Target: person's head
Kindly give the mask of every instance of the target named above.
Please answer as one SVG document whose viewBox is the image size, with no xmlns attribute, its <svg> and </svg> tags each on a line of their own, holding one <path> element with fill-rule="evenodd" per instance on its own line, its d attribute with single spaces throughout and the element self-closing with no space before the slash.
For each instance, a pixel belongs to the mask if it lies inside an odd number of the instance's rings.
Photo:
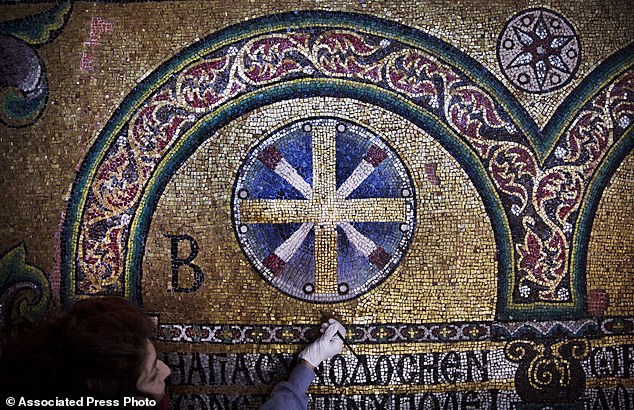
<svg viewBox="0 0 634 410">
<path fill-rule="evenodd" d="M 33 383 L 32 387 L 15 386 L 34 393 L 76 396 L 91 396 L 105 398 L 121 398 L 127 396 L 148 396 L 158 398 L 163 394 L 165 378 L 169 375 L 169 367 L 157 360 L 155 348 L 149 340 L 153 333 L 152 322 L 139 307 L 122 298 L 106 297 L 81 300 L 62 316 L 46 319 L 35 327 L 30 333 L 8 345 L 3 352 L 2 360 L 11 370 L 14 381 L 23 378 L 25 382 Z M 12 378 L 11 373 L 2 376 Z"/>
</svg>

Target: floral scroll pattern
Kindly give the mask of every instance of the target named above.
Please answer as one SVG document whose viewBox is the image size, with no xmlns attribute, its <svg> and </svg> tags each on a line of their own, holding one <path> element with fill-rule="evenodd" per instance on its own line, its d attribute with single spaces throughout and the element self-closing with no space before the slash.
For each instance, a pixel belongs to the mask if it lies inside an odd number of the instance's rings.
<svg viewBox="0 0 634 410">
<path fill-rule="evenodd" d="M 98 167 L 86 198 L 80 230 L 77 263 L 79 292 L 90 294 L 121 292 L 124 261 L 131 220 L 136 211 L 140 197 L 161 158 L 198 120 L 236 97 L 263 87 L 301 79 L 337 79 L 380 88 L 399 95 L 438 119 L 478 156 L 500 198 L 511 229 L 515 270 L 512 298 L 517 303 L 540 302 L 565 302 L 571 299 L 570 249 L 580 208 L 590 180 L 612 147 L 627 131 L 634 113 L 634 70 L 625 71 L 602 88 L 578 110 L 546 157 L 542 158 L 522 127 L 489 90 L 472 80 L 469 74 L 446 62 L 439 56 L 396 40 L 345 29 L 314 28 L 270 33 L 237 41 L 203 55 L 172 75 L 140 105 L 119 132 Z"/>
</svg>

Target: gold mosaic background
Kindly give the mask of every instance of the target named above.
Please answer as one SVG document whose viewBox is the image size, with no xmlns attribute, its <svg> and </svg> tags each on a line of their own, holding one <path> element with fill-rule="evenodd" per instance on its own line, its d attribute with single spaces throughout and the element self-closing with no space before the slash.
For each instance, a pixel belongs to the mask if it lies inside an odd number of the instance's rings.
<svg viewBox="0 0 634 410">
<path fill-rule="evenodd" d="M 215 134 L 192 155 L 171 180 L 158 203 L 146 244 L 142 284 L 145 307 L 151 311 L 164 311 L 160 319 L 169 322 L 182 320 L 178 313 L 184 311 L 197 311 L 196 315 L 185 320 L 220 323 L 269 323 L 273 318 L 281 323 L 314 322 L 321 316 L 318 309 L 325 309 L 342 317 L 354 318 L 354 323 L 403 321 L 412 323 L 469 320 L 494 320 L 497 266 L 495 262 L 495 243 L 492 229 L 480 198 L 465 172 L 437 141 L 409 122 L 388 111 L 353 100 L 329 98 L 310 98 L 273 104 L 244 116 Z M 237 243 L 231 222 L 231 195 L 236 173 L 247 152 L 263 138 L 262 130 L 274 130 L 307 114 L 319 116 L 337 116 L 356 121 L 384 138 L 405 160 L 416 186 L 418 207 L 416 236 L 406 258 L 389 279 L 367 294 L 347 302 L 324 307 L 291 298 L 266 285 L 244 257 Z M 168 290 L 171 279 L 170 241 L 164 234 L 186 233 L 197 239 L 200 249 L 196 261 L 206 275 L 203 287 L 195 293 L 176 298 Z M 423 167 L 428 162 L 440 164 L 437 174 L 442 185 L 433 185 L 427 181 Z M 182 269 L 182 286 L 192 286 L 193 276 L 191 269 Z"/>
<path fill-rule="evenodd" d="M 450 322 L 476 322 L 513 327 L 516 323 L 495 323 L 498 288 L 498 258 L 492 226 L 481 199 L 463 168 L 436 140 L 415 125 L 389 111 L 350 98 L 308 97 L 271 104 L 237 118 L 208 138 L 171 178 L 153 212 L 143 259 L 142 298 L 146 310 L 159 315 L 160 324 L 170 327 L 185 324 L 259 325 L 315 325 L 323 310 L 345 319 L 347 325 L 396 323 L 441 325 Z M 413 27 L 447 42 L 478 61 L 508 88 L 541 128 L 550 120 L 558 106 L 602 61 L 634 40 L 634 20 L 631 1 L 347 1 L 225 1 L 126 2 L 122 3 L 77 2 L 60 36 L 36 49 L 46 68 L 50 97 L 37 123 L 20 129 L 0 125 L 0 248 L 1 254 L 22 242 L 27 250 L 26 262 L 41 269 L 50 279 L 54 298 L 60 291 L 60 229 L 78 167 L 113 113 L 135 86 L 180 51 L 220 29 L 258 17 L 297 10 L 349 11 L 367 14 Z M 231 195 L 237 172 L 248 152 L 270 132 L 305 116 L 340 116 L 360 124 L 380 136 L 394 149 L 412 174 L 417 196 L 417 226 L 412 246 L 394 273 L 376 288 L 350 301 L 325 305 L 310 304 L 287 296 L 267 284 L 251 265 L 238 245 L 231 221 Z M 581 42 L 581 63 L 572 81 L 560 89 L 543 94 L 520 92 L 503 76 L 496 58 L 496 41 L 508 18 L 530 7 L 546 7 L 565 16 L 574 27 Z M 609 300 L 604 316 L 633 316 L 634 312 L 634 153 L 629 154 L 609 181 L 596 210 L 587 253 L 587 292 L 597 299 L 606 293 Z M 357 343 L 354 350 L 371 358 L 390 356 L 471 353 L 482 359 L 488 353 L 492 372 L 479 380 L 445 383 L 347 385 L 342 389 L 326 383 L 314 383 L 309 393 L 330 394 L 412 393 L 499 389 L 508 394 L 507 403 L 517 399 L 517 364 L 504 355 L 515 334 L 502 342 L 488 334 L 486 340 L 449 342 L 437 335 L 433 343 Z M 196 352 L 233 360 L 241 354 L 296 354 L 303 343 L 184 343 L 167 337 L 156 345 L 166 360 L 184 357 L 190 367 Z M 634 387 L 634 381 L 622 371 L 632 365 L 617 361 L 614 372 L 586 368 L 612 351 L 619 361 L 632 341 L 632 330 L 618 334 L 618 330 L 591 340 L 592 358 L 585 356 L 583 389 Z M 169 293 L 171 274 L 168 233 L 193 235 L 201 248 L 195 262 L 205 271 L 205 281 L 198 293 Z M 201 383 L 185 381 L 187 371 L 174 365 L 172 393 L 269 394 L 273 383 Z M 48 10 L 54 3 L 11 5 L 0 2 L 0 22 Z M 103 18 L 113 25 L 91 45 L 91 19 Z M 437 163 L 440 185 L 430 184 L 424 168 L 426 162 Z M 550 340 L 536 336 L 533 341 L 543 355 Z M 92 57 L 91 70 L 80 70 L 83 55 Z M 183 268 L 180 279 L 186 287 L 192 280 Z M 347 351 L 343 352 L 350 368 L 356 359 Z M 575 335 L 565 342 L 587 341 Z M 583 318 L 566 328 L 572 329 L 587 318 Z M 448 369 L 466 373 L 449 363 Z"/>
<path fill-rule="evenodd" d="M 587 280 L 587 288 L 589 292 L 596 290 L 608 291 L 610 299 L 606 315 L 630 315 L 634 314 L 633 290 L 632 281 L 634 277 L 634 241 L 630 240 L 634 231 L 634 207 L 632 207 L 632 195 L 634 191 L 634 154 L 630 153 L 620 166 L 605 191 L 596 213 L 588 249 Z"/>
<path fill-rule="evenodd" d="M 178 51 L 214 31 L 256 17 L 297 9 L 354 11 L 389 19 L 420 29 L 454 45 L 481 63 L 507 85 L 540 126 L 547 122 L 554 110 L 574 87 L 605 58 L 634 39 L 631 9 L 628 1 L 597 2 L 539 1 L 406 2 L 359 1 L 346 4 L 329 1 L 249 1 L 237 6 L 235 2 L 154 2 L 125 4 L 77 2 L 64 30 L 54 41 L 39 48 L 38 52 L 45 63 L 49 82 L 49 100 L 42 116 L 35 125 L 20 129 L 11 129 L 0 125 L 0 225 L 2 229 L 0 248 L 5 250 L 23 241 L 29 253 L 28 260 L 51 275 L 56 289 L 58 242 L 56 236 L 77 166 L 116 107 L 138 82 Z M 564 14 L 574 26 L 581 40 L 582 60 L 575 78 L 562 89 L 543 95 L 523 93 L 511 87 L 500 72 L 495 55 L 496 39 L 507 18 L 520 10 L 542 5 Z M 604 288 L 613 293 L 611 314 L 632 313 L 632 287 L 624 283 L 620 291 L 609 272 L 599 267 L 621 265 L 613 271 L 632 276 L 632 259 L 620 259 L 615 255 L 628 255 L 627 247 L 615 244 L 631 244 L 633 235 L 622 210 L 631 212 L 632 206 L 617 207 L 621 204 L 631 204 L 631 168 L 624 166 L 614 179 L 629 179 L 629 188 L 606 190 L 594 231 L 610 233 L 609 238 L 593 232 L 588 269 L 589 277 L 588 288 Z M 1 5 L 0 20 L 9 20 L 50 8 L 52 3 L 39 4 Z M 113 23 L 112 31 L 101 35 L 98 46 L 88 48 L 85 43 L 89 38 L 91 17 L 102 17 Z M 83 72 L 79 68 L 82 53 L 93 53 L 93 71 Z M 596 247 L 607 243 L 623 253 L 595 251 Z M 448 312 L 429 313 L 437 317 L 453 318 L 459 311 Z M 490 227 L 476 231 L 486 241 L 490 236 Z M 450 254 L 454 242 L 447 240 L 444 254 Z M 489 308 L 475 314 L 485 318 L 491 314 Z M 489 262 L 481 270 L 491 272 Z"/>
</svg>

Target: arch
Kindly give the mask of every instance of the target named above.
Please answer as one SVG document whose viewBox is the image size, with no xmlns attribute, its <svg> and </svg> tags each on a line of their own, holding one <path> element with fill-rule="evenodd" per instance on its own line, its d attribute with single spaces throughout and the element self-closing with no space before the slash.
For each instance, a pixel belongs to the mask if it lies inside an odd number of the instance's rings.
<svg viewBox="0 0 634 410">
<path fill-rule="evenodd" d="M 118 141 L 124 141 L 142 109 L 158 109 L 157 101 L 168 101 L 184 90 L 176 88 L 175 79 L 200 62 L 210 64 L 211 86 L 227 85 L 230 74 L 220 82 L 224 56 L 236 57 L 252 41 L 263 39 L 272 43 L 282 38 L 293 40 L 296 67 L 261 81 L 246 77 L 222 94 L 214 94 L 211 102 L 202 99 L 199 107 L 176 101 L 173 106 L 191 112 L 176 124 L 165 124 L 164 151 L 152 154 L 162 159 L 147 166 L 147 179 L 139 182 L 132 203 L 116 216 L 122 221 L 118 240 L 126 245 L 116 249 L 120 271 L 104 292 L 123 292 L 138 299 L 139 265 L 143 249 L 134 238 L 141 238 L 170 172 L 165 171 L 179 166 L 200 144 L 205 135 L 244 113 L 266 104 L 299 96 L 345 96 L 375 104 L 399 114 L 435 137 L 459 162 L 471 179 L 484 202 L 494 230 L 499 256 L 497 317 L 501 319 L 527 318 L 537 312 L 548 318 L 570 318 L 584 315 L 584 259 L 576 258 L 573 267 L 567 250 L 573 243 L 573 234 L 562 230 L 528 204 L 533 184 L 540 184 L 538 169 L 554 169 L 564 162 L 550 154 L 567 143 L 562 137 L 585 106 L 599 97 L 595 77 L 601 81 L 601 90 L 626 75 L 634 59 L 631 46 L 595 70 L 565 102 L 542 133 L 513 95 L 483 66 L 454 47 L 421 31 L 389 21 L 354 13 L 308 11 L 264 17 L 223 29 L 184 50 L 163 64 L 139 84 L 122 102 L 101 132 L 85 157 L 73 186 L 64 223 L 61 254 L 62 296 L 67 303 L 78 293 L 80 254 L 85 243 L 84 231 L 88 204 L 94 199 L 93 184 L 105 163 L 111 159 Z M 560 235 L 566 268 L 554 285 L 571 295 L 563 300 L 533 298 L 517 301 L 517 266 L 521 266 L 521 256 L 516 250 L 530 235 L 524 221 L 543 217 L 551 235 Z M 533 170 L 529 181 L 513 180 L 522 195 L 505 186 L 491 169 L 491 151 L 507 153 L 514 149 Z M 366 71 L 342 73 L 322 65 L 324 53 L 334 59 L 336 53 L 327 51 L 330 39 L 325 34 L 331 33 L 337 52 L 362 53 L 370 49 L 381 64 Z M 584 226 L 598 195 L 591 195 L 579 206 L 584 212 L 573 211 L 568 217 L 575 222 L 580 214 Z M 601 169 L 613 169 L 624 155 L 602 153 Z M 615 143 L 618 152 L 631 150 L 631 132 L 624 132 Z M 575 246 L 583 250 L 583 232 L 573 227 Z M 414 82 L 398 84 L 398 76 L 388 78 L 392 69 Z M 309 46 L 323 40 L 320 35 L 326 36 L 319 53 L 313 54 Z M 589 193 L 601 178 L 595 179 L 582 189 Z M 99 275 L 115 274 L 107 265 Z M 417 60 L 424 71 L 418 71 L 411 59 Z M 488 133 L 496 131 L 495 139 Z"/>
<path fill-rule="evenodd" d="M 506 217 L 499 198 L 490 179 L 474 153 L 454 132 L 432 116 L 394 94 L 381 89 L 368 86 L 361 89 L 355 84 L 350 84 L 345 81 L 338 81 L 334 84 L 320 81 L 298 81 L 290 84 L 286 83 L 272 86 L 268 89 L 249 95 L 237 102 L 231 102 L 218 111 L 208 114 L 195 130 L 187 134 L 183 143 L 165 155 L 157 168 L 169 171 L 157 173 L 151 178 L 140 202 L 142 205 L 132 222 L 128 242 L 128 254 L 126 262 L 126 296 L 142 303 L 142 296 L 140 292 L 142 258 L 144 253 L 145 242 L 137 239 L 147 237 L 151 220 L 149 216 L 154 213 L 156 205 L 172 175 L 196 150 L 210 135 L 236 118 L 261 106 L 292 98 L 300 90 L 307 96 L 341 97 L 361 100 L 394 112 L 408 120 L 430 134 L 455 158 L 465 171 L 480 194 L 491 221 L 498 250 L 498 278 L 510 275 L 513 269 L 510 231 Z M 397 112 L 393 107 L 401 107 Z"/>
</svg>

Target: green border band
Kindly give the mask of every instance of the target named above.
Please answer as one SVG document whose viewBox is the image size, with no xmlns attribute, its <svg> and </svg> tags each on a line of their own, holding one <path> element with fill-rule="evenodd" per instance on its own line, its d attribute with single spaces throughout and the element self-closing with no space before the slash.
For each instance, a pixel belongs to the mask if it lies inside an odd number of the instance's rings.
<svg viewBox="0 0 634 410">
<path fill-rule="evenodd" d="M 395 93 L 370 85 L 361 86 L 357 83 L 345 80 L 319 79 L 293 81 L 267 87 L 238 98 L 205 117 L 177 143 L 170 150 L 163 158 L 157 167 L 157 171 L 150 179 L 140 200 L 141 206 L 132 222 L 128 242 L 128 252 L 125 265 L 126 281 L 126 297 L 142 302 L 140 290 L 142 256 L 144 252 L 144 242 L 136 239 L 146 237 L 151 223 L 151 216 L 168 181 L 189 156 L 217 130 L 234 119 L 261 106 L 295 98 L 320 96 L 339 97 L 355 99 L 379 106 L 396 113 L 423 129 L 440 142 L 458 161 L 469 176 L 482 198 L 492 223 L 499 253 L 498 262 L 498 277 L 510 276 L 514 266 L 512 248 L 508 246 L 512 241 L 507 219 L 501 203 L 493 184 L 477 156 L 461 138 L 431 114 Z"/>
<path fill-rule="evenodd" d="M 442 40 L 413 28 L 367 15 L 340 12 L 305 11 L 264 17 L 232 26 L 212 34 L 174 56 L 137 85 L 116 110 L 85 157 L 73 186 L 62 234 L 61 268 L 62 274 L 61 295 L 65 303 L 70 303 L 75 297 L 75 272 L 79 235 L 88 190 L 98 167 L 117 136 L 138 108 L 176 72 L 198 59 L 227 45 L 261 34 L 291 28 L 327 27 L 347 29 L 388 38 L 423 50 L 455 67 L 485 90 L 506 111 L 533 147 L 540 162 L 544 161 L 569 124 L 564 119 L 574 117 L 584 104 L 592 98 L 601 87 L 631 66 L 634 59 L 634 43 L 609 58 L 596 69 L 567 98 L 541 133 L 532 119 L 509 90 L 478 62 Z M 542 318 L 567 318 L 581 316 L 585 313 L 583 291 L 572 306 L 542 303 L 514 304 L 505 298 L 510 294 L 513 281 L 513 246 L 507 220 L 497 196 L 486 173 L 477 175 L 483 171 L 479 159 L 472 153 L 466 154 L 464 143 L 442 125 L 420 109 L 416 112 L 404 97 L 383 90 L 379 91 L 364 83 L 350 82 L 353 93 L 348 97 L 357 98 L 361 95 L 369 101 L 401 114 L 433 135 L 444 138 L 443 146 L 459 159 L 468 159 L 472 162 L 461 162 L 483 199 L 493 225 L 499 254 L 497 316 L 502 319 L 531 318 L 540 313 Z M 247 111 L 283 98 L 298 98 L 288 92 L 294 86 L 288 83 L 252 93 L 248 100 L 241 97 L 216 109 L 194 133 L 188 133 L 189 137 L 197 140 L 205 133 L 211 132 Z M 314 95 L 343 96 L 337 79 L 322 80 L 322 84 L 313 91 Z M 576 258 L 574 270 L 570 271 L 572 284 L 583 285 L 585 277 L 585 261 Z M 141 212 L 137 210 L 134 221 L 145 218 L 151 219 L 151 210 L 145 202 Z M 184 160 L 183 152 L 194 152 L 190 141 L 185 150 L 181 150 L 169 168 Z M 136 272 L 129 272 L 129 286 L 140 281 Z M 144 195 L 160 195 L 153 184 Z M 616 166 L 605 167 L 607 175 L 601 180 L 607 180 Z M 136 255 L 125 266 L 137 266 Z M 598 202 L 598 194 L 588 196 L 589 200 Z M 126 289 L 126 293 L 139 299 L 130 289 Z M 624 156 L 611 156 L 608 162 Z M 588 189 L 595 190 L 596 179 Z M 162 174 L 157 167 L 159 183 Z M 159 167 L 168 167 L 167 163 L 162 162 Z M 379 95 L 387 100 L 376 101 Z M 507 258 L 511 261 L 510 266 L 505 265 Z M 306 93 L 305 87 L 296 92 Z M 480 177 L 488 182 L 478 183 Z M 304 86 L 311 81 L 305 79 Z M 471 169 L 476 164 L 479 169 Z M 503 223 L 497 222 L 501 216 Z"/>
</svg>

